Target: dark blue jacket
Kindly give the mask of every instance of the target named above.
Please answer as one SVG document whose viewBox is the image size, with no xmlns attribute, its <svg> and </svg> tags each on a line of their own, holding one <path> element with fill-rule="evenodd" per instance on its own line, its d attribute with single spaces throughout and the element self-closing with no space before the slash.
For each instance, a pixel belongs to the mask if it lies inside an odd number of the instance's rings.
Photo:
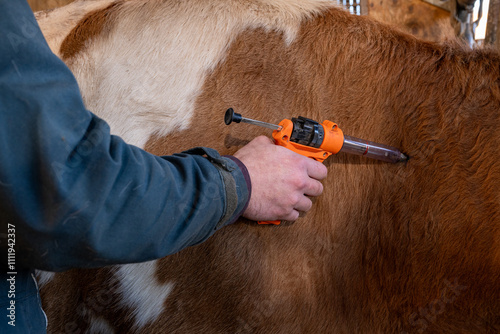
<svg viewBox="0 0 500 334">
<path fill-rule="evenodd" d="M 218 229 L 232 222 L 243 212 L 250 195 L 248 172 L 238 160 L 217 155 L 216 151 L 204 149 L 166 157 L 155 157 L 111 134 L 108 125 L 85 108 L 76 82 L 70 70 L 49 49 L 25 0 L 0 0 L 0 261 L 2 265 L 0 275 L 0 333 L 45 333 L 45 321 L 32 273 L 33 269 L 60 271 L 72 268 L 86 268 L 156 259 L 204 241 Z"/>
</svg>

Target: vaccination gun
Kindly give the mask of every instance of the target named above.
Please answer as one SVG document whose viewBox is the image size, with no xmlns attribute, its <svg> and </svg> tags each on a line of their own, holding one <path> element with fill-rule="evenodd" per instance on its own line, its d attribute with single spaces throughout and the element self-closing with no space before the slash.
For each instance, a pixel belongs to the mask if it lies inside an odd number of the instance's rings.
<svg viewBox="0 0 500 334">
<path fill-rule="evenodd" d="M 391 163 L 403 162 L 407 160 L 407 156 L 401 152 L 397 148 L 349 136 L 343 134 L 343 132 L 336 123 L 326 120 L 321 124 L 313 120 L 303 117 L 282 120 L 278 125 L 242 117 L 241 114 L 235 113 L 233 109 L 229 108 L 225 114 L 224 120 L 226 125 L 243 122 L 269 128 L 274 130 L 272 134 L 276 144 L 287 148 L 295 152 L 318 161 L 322 162 L 331 155 L 341 152 L 358 155 Z M 281 221 L 272 221 L 270 222 L 259 222 L 259 224 L 279 224 Z"/>
</svg>

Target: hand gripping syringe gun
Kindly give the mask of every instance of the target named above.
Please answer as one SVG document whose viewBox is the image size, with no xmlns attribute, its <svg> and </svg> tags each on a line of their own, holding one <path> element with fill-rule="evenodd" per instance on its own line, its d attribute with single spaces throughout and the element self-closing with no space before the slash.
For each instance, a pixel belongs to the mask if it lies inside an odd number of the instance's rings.
<svg viewBox="0 0 500 334">
<path fill-rule="evenodd" d="M 295 152 L 316 160 L 322 162 L 331 155 L 340 152 L 364 156 L 370 158 L 392 163 L 402 162 L 407 160 L 407 156 L 394 147 L 389 146 L 353 137 L 345 135 L 335 122 L 325 120 L 321 124 L 313 120 L 307 118 L 301 117 L 283 120 L 277 125 L 246 118 L 235 112 L 231 107 L 226 111 L 224 120 L 226 125 L 242 122 L 266 127 L 274 130 L 272 134 L 276 144 L 287 148 Z M 279 221 L 271 222 L 258 222 L 262 224 L 279 224 Z"/>
</svg>

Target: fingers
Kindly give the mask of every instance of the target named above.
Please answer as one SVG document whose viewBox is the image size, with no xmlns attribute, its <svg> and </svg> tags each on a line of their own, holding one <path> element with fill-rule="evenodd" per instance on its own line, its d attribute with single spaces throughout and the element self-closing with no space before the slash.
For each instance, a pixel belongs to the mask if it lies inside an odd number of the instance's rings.
<svg viewBox="0 0 500 334">
<path fill-rule="evenodd" d="M 312 201 L 308 197 L 304 196 L 303 195 L 294 207 L 295 210 L 301 212 L 306 212 L 310 210 L 312 206 Z"/>
<path fill-rule="evenodd" d="M 321 195 L 323 191 L 323 184 L 319 181 L 327 177 L 327 168 L 321 163 L 312 159 L 301 156 L 301 158 L 304 161 L 307 175 L 297 178 L 298 182 L 303 182 L 303 184 L 297 185 L 297 188 L 301 189 L 303 194 L 309 196 L 313 196 L 315 197 Z"/>
<path fill-rule="evenodd" d="M 292 221 L 296 220 L 299 216 L 301 212 L 306 212 L 311 209 L 313 204 L 311 199 L 301 192 L 303 190 L 298 190 L 295 195 L 290 197 L 290 202 L 284 202 L 282 205 L 283 208 L 290 208 L 284 212 L 282 212 L 283 220 Z M 316 181 L 316 182 L 322 190 L 322 184 Z M 320 191 L 317 192 L 320 193 Z"/>
<path fill-rule="evenodd" d="M 310 177 L 317 180 L 321 180 L 327 177 L 327 169 L 325 165 L 324 164 L 314 160 L 308 158 L 307 163 L 307 170 L 309 177 Z"/>
<path fill-rule="evenodd" d="M 315 164 L 310 164 L 308 171 L 309 177 L 298 177 L 295 181 L 297 182 L 295 186 L 296 195 L 292 203 L 288 205 L 291 206 L 292 210 L 284 220 L 291 221 L 295 221 L 299 217 L 300 213 L 309 211 L 312 207 L 312 201 L 308 196 L 316 197 L 321 195 L 323 191 L 323 184 L 317 179 L 322 179 L 326 177 L 326 167 L 318 162 L 311 160 Z M 311 169 L 314 176 L 309 173 Z M 317 165 L 317 164 L 319 164 L 319 169 Z"/>
<path fill-rule="evenodd" d="M 297 210 L 293 210 L 288 216 L 285 216 L 281 219 L 279 220 L 283 220 L 292 222 L 298 219 L 300 215 L 300 214 Z"/>
<path fill-rule="evenodd" d="M 236 152 L 234 156 L 239 159 L 247 167 L 252 185 L 252 195 L 243 216 L 253 220 L 283 220 L 294 221 L 299 217 L 299 213 L 309 211 L 312 206 L 312 201 L 308 196 L 319 196 L 323 191 L 323 186 L 320 181 L 326 177 L 327 169 L 323 164 L 294 152 L 284 147 L 274 145 L 265 135 L 257 138 Z"/>
<path fill-rule="evenodd" d="M 301 212 L 305 212 L 309 211 L 312 207 L 312 200 L 305 196 L 302 196 L 298 202 L 294 205 L 294 209 L 283 218 L 282 220 L 290 221 L 294 221 L 299 218 Z"/>
<path fill-rule="evenodd" d="M 310 196 L 314 196 L 315 197 L 321 195 L 323 191 L 323 186 L 321 182 L 314 180 L 311 179 L 308 183 L 308 185 L 305 189 L 304 187 L 304 195 Z"/>
</svg>

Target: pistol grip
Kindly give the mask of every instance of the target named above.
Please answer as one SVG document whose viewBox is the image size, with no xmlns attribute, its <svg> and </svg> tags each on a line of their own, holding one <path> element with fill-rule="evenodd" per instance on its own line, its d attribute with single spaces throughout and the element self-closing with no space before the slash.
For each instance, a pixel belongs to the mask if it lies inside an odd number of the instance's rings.
<svg viewBox="0 0 500 334">
<path fill-rule="evenodd" d="M 261 225 L 280 225 L 281 221 L 279 220 L 275 220 L 277 221 L 258 221 L 257 223 Z"/>
</svg>

